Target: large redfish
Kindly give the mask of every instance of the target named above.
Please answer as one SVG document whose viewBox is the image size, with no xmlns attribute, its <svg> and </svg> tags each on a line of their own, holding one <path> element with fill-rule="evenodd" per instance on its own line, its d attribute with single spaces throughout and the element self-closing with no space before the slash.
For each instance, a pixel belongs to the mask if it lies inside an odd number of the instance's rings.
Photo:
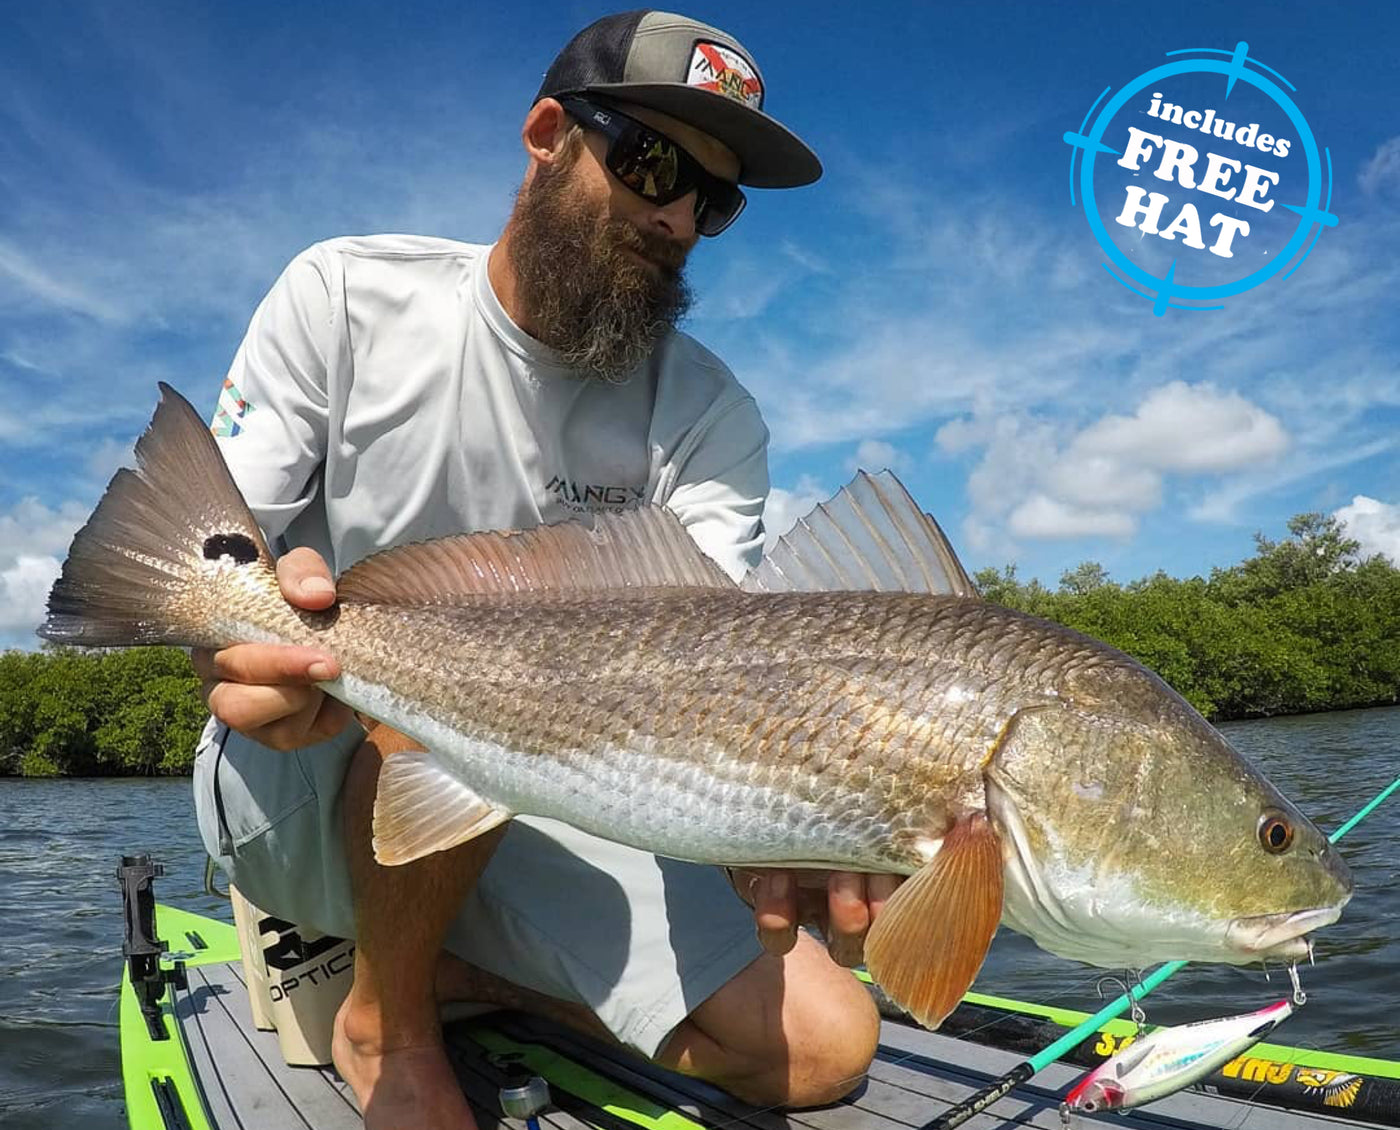
<svg viewBox="0 0 1400 1130">
<path fill-rule="evenodd" d="M 972 982 L 1000 920 L 1064 956 L 1122 969 L 1168 959 L 1241 963 L 1305 953 L 1305 933 L 1336 920 L 1352 889 L 1347 869 L 1319 831 L 1160 679 L 1123 654 L 1067 629 L 979 601 L 939 531 L 890 477 L 859 477 L 738 587 L 698 550 L 672 513 L 658 507 L 517 533 L 471 534 L 384 551 L 353 566 L 337 580 L 338 604 L 327 612 L 299 612 L 281 599 L 268 547 L 195 411 L 168 388 L 137 450 L 140 471 L 120 471 L 74 545 L 50 599 L 45 638 L 82 645 L 169 644 L 217 648 L 242 640 L 307 644 L 335 654 L 345 673 L 325 690 L 418 740 L 428 751 L 390 757 L 380 776 L 373 831 L 380 861 L 399 864 L 460 843 L 519 813 L 561 818 L 589 832 L 672 857 L 715 864 L 823 867 L 909 875 L 868 933 L 867 965 L 892 998 L 926 1023 L 937 1024 Z M 916 591 L 794 591 L 817 587 Z"/>
</svg>

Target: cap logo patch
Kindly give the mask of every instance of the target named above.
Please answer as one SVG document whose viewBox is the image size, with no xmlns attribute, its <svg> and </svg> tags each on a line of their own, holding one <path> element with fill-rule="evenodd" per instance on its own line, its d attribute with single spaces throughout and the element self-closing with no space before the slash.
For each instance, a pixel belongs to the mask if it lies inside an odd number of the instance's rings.
<svg viewBox="0 0 1400 1130">
<path fill-rule="evenodd" d="M 686 80 L 686 84 L 716 93 L 756 109 L 762 108 L 763 87 L 752 64 L 740 54 L 720 44 L 700 41 L 694 48 Z"/>
</svg>

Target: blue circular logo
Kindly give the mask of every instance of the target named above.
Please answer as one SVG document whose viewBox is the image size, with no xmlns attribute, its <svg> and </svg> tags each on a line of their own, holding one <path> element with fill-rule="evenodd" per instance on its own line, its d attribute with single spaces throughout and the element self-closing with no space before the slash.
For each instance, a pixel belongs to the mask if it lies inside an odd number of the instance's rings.
<svg viewBox="0 0 1400 1130">
<path fill-rule="evenodd" d="M 1124 87 L 1094 115 L 1111 88 L 1106 88 L 1091 106 L 1078 133 L 1067 131 L 1062 137 L 1072 148 L 1070 162 L 1072 205 L 1076 178 L 1088 223 L 1109 261 L 1104 268 L 1129 290 L 1152 301 L 1154 313 L 1160 317 L 1168 307 L 1191 310 L 1222 309 L 1221 305 L 1186 305 L 1190 302 L 1208 302 L 1244 293 L 1279 274 L 1286 266 L 1285 279 L 1306 259 L 1323 228 L 1337 225 L 1337 217 L 1329 213 L 1332 184 L 1331 151 L 1323 150 L 1327 167 L 1324 180 L 1322 158 L 1310 126 L 1288 93 L 1297 90 L 1279 74 L 1248 55 L 1248 44 L 1240 41 L 1233 52 L 1214 49 L 1192 49 L 1168 52 L 1167 57 L 1189 55 L 1224 55 L 1226 59 L 1206 58 L 1180 59 L 1144 73 Z M 1121 153 L 1103 142 L 1104 133 L 1119 111 L 1135 96 L 1169 78 L 1186 74 L 1217 74 L 1226 77 L 1226 99 L 1239 81 L 1259 90 L 1281 109 L 1297 132 L 1306 163 L 1308 179 L 1306 198 L 1302 203 L 1282 205 L 1300 218 L 1285 248 L 1265 266 L 1231 282 L 1212 286 L 1194 286 L 1177 283 L 1175 258 L 1163 275 L 1155 275 L 1130 259 L 1115 243 L 1097 208 L 1094 191 L 1094 166 L 1099 155 Z M 1074 160 L 1082 153 L 1077 179 Z"/>
</svg>

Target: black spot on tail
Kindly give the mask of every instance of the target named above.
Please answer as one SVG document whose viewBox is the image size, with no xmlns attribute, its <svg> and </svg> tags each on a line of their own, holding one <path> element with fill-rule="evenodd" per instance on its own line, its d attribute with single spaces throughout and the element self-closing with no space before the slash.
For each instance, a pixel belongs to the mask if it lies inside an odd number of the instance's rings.
<svg viewBox="0 0 1400 1130">
<path fill-rule="evenodd" d="M 215 560 L 224 556 L 231 556 L 239 566 L 257 561 L 259 556 L 257 547 L 249 537 L 241 533 L 234 532 L 213 535 L 206 539 L 203 546 L 203 554 L 206 559 Z"/>
</svg>

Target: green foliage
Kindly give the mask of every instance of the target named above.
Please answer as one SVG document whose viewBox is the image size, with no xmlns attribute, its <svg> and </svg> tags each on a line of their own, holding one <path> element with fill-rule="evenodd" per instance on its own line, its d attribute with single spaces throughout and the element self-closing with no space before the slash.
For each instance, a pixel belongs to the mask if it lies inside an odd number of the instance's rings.
<svg viewBox="0 0 1400 1130">
<path fill-rule="evenodd" d="M 184 652 L 171 648 L 141 648 L 111 652 L 56 647 L 39 653 L 0 652 L 0 774 L 31 776 L 173 774 L 190 772 L 195 744 L 206 716 L 199 694 L 199 683 Z"/>
<path fill-rule="evenodd" d="M 1084 595 L 1110 584 L 1107 571 L 1097 562 L 1085 561 L 1074 569 L 1065 571 L 1061 576 L 1059 583 L 1059 591 L 1079 595 Z"/>
<path fill-rule="evenodd" d="M 1014 566 L 980 571 L 974 578 L 986 599 L 1059 622 L 1122 649 L 1163 677 L 1206 716 L 1215 720 L 1388 704 L 1400 702 L 1400 570 L 1380 555 L 1362 561 L 1358 547 L 1334 517 L 1313 513 L 1291 518 L 1288 538 L 1276 542 L 1256 533 L 1256 555 L 1232 568 L 1214 570 L 1210 578 L 1173 579 L 1162 573 L 1119 587 L 1096 562 L 1086 562 L 1063 574 L 1057 591 L 1018 582 Z"/>
</svg>

